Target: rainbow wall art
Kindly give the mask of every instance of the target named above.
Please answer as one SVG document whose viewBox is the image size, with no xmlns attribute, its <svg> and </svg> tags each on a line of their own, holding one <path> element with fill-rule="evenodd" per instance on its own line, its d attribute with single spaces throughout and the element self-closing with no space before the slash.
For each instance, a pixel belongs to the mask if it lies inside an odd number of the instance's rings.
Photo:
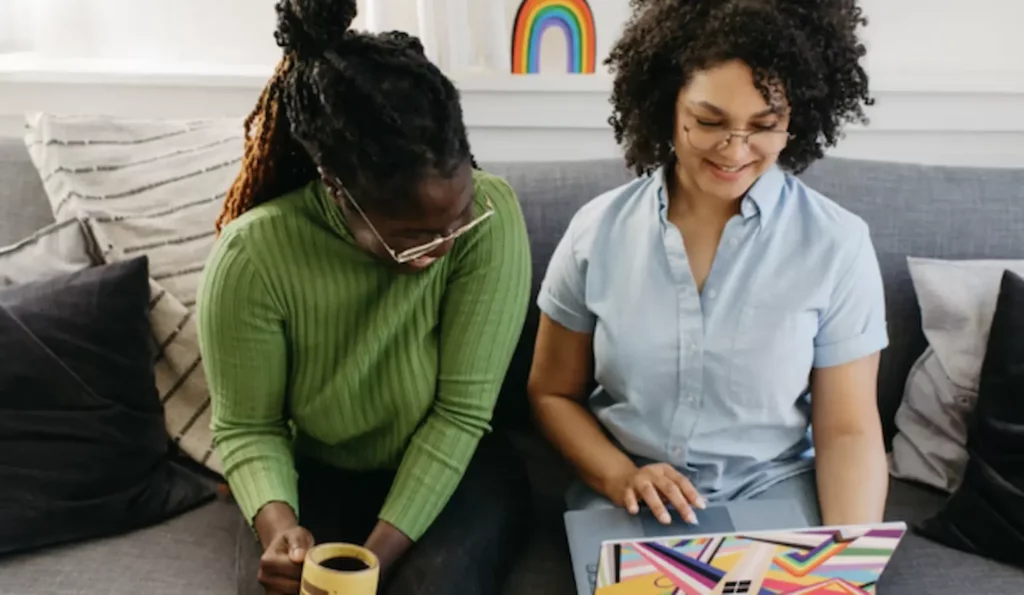
<svg viewBox="0 0 1024 595">
<path fill-rule="evenodd" d="M 542 39 L 545 32 L 552 27 L 560 29 L 564 33 L 568 48 L 567 72 L 573 74 L 590 74 L 595 72 L 596 62 L 596 33 L 594 17 L 587 0 L 524 0 L 518 10 L 515 20 L 512 41 L 512 74 L 538 73 L 540 69 Z"/>
</svg>

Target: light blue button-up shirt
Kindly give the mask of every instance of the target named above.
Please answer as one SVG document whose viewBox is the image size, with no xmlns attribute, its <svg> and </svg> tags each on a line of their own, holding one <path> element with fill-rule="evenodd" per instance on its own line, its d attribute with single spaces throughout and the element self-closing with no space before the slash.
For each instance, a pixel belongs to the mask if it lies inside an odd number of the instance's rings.
<svg viewBox="0 0 1024 595">
<path fill-rule="evenodd" d="M 679 468 L 710 501 L 750 496 L 813 466 L 810 420 L 809 374 L 813 368 L 843 364 L 883 349 L 888 343 L 882 281 L 866 222 L 777 168 L 768 169 L 741 201 L 741 213 L 728 220 L 702 292 L 698 292 L 679 230 L 667 220 L 667 199 L 663 169 L 599 196 L 578 210 L 553 255 L 538 298 L 540 310 L 567 329 L 593 334 L 594 368 L 599 387 L 589 398 L 589 407 L 615 441 L 640 464 L 666 461 Z"/>
</svg>

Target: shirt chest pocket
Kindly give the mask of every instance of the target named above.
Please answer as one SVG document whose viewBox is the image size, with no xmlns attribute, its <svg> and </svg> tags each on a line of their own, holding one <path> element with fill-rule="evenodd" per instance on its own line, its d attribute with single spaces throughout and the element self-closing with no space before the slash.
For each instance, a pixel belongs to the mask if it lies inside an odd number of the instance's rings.
<svg viewBox="0 0 1024 595">
<path fill-rule="evenodd" d="M 807 385 L 813 359 L 815 337 L 817 332 L 818 318 L 816 311 L 772 304 L 744 306 L 737 318 L 729 361 L 728 398 L 733 406 L 747 410 L 753 409 L 768 413 L 781 407 L 789 407 L 803 392 Z"/>
</svg>

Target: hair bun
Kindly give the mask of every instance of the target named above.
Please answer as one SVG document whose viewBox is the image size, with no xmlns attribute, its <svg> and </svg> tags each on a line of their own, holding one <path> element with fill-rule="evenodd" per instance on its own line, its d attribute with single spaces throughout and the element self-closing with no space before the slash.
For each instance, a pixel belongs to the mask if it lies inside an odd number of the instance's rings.
<svg viewBox="0 0 1024 595">
<path fill-rule="evenodd" d="M 357 0 L 278 0 L 276 7 L 278 19 L 275 37 L 278 45 L 287 50 L 291 50 L 301 55 L 321 55 L 327 50 L 339 47 L 357 14 Z"/>
</svg>

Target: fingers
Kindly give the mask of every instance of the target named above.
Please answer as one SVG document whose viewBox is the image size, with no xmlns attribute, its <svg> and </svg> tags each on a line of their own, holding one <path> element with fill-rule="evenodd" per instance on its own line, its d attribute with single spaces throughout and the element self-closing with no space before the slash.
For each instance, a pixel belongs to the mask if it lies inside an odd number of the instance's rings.
<svg viewBox="0 0 1024 595">
<path fill-rule="evenodd" d="M 314 545 L 312 535 L 307 531 L 301 528 L 297 528 L 296 530 L 285 533 L 285 540 L 289 559 L 295 564 L 303 564 L 306 553 Z"/>
<path fill-rule="evenodd" d="M 671 524 L 671 518 L 659 495 L 658 491 L 650 480 L 644 478 L 638 487 L 638 492 L 650 509 L 656 518 L 663 524 Z"/>
<path fill-rule="evenodd" d="M 639 506 L 636 492 L 632 487 L 628 487 L 625 492 L 624 501 L 625 506 L 629 513 L 635 515 L 639 513 Z"/>
<path fill-rule="evenodd" d="M 706 501 L 699 493 L 690 481 L 681 473 L 673 467 L 669 467 L 669 471 L 666 474 L 679 488 L 686 500 L 698 509 L 705 509 L 707 505 Z"/>
<path fill-rule="evenodd" d="M 682 519 L 691 524 L 697 524 L 696 516 L 676 482 L 667 477 L 662 477 L 657 479 L 657 487 L 677 511 Z"/>
<path fill-rule="evenodd" d="M 297 580 L 301 578 L 302 566 L 293 562 L 287 556 L 275 555 L 266 557 L 261 560 L 260 566 L 261 580 L 263 576 L 269 579 L 283 578 L 286 579 Z"/>
</svg>

